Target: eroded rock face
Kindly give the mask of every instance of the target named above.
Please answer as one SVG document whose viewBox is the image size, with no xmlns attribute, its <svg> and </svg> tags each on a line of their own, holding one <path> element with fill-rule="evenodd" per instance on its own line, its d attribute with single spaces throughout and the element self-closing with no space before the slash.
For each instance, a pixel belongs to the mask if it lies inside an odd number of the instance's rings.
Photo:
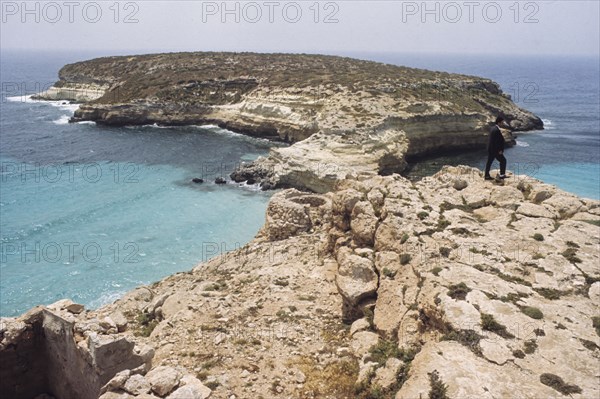
<svg viewBox="0 0 600 399">
<path fill-rule="evenodd" d="M 58 84 L 45 91 L 31 97 L 34 99 L 49 100 L 59 100 L 79 102 L 88 102 L 96 100 L 105 95 L 106 91 L 110 89 L 110 84 L 83 83 L 69 82 L 68 84 L 62 85 Z"/>
<path fill-rule="evenodd" d="M 360 373 L 356 379 L 364 382 L 368 372 L 374 373 L 372 384 L 385 386 L 399 398 L 429 395 L 431 374 L 435 373 L 447 386 L 449 397 L 474 397 L 489 393 L 502 397 L 517 386 L 494 387 L 492 374 L 506 372 L 512 382 L 524 370 L 535 377 L 523 382 L 522 394 L 529 398 L 561 395 L 543 382 L 542 373 L 560 376 L 575 392 L 597 394 L 592 370 L 600 350 L 598 334 L 592 329 L 597 308 L 598 250 L 600 233 L 595 225 L 600 218 L 595 212 L 597 201 L 589 203 L 525 176 L 518 176 L 501 184 L 485 182 L 480 171 L 466 167 L 445 167 L 441 172 L 414 185 L 399 177 L 374 183 L 368 179 L 343 184 L 333 195 L 333 227 L 329 234 L 336 243 L 332 248 L 338 264 L 336 285 L 343 299 L 342 316 L 349 322 L 364 315 L 364 297 L 374 300 L 372 327 L 381 337 L 395 343 L 401 351 L 422 351 L 413 361 L 403 386 L 393 385 L 390 368 L 402 373 L 402 359 L 388 358 L 385 365 L 372 363 L 367 346 L 381 345 L 364 318 L 357 320 L 350 329 L 353 340 L 350 346 L 359 360 Z M 587 350 L 558 351 L 566 336 L 575 337 Z M 481 369 L 486 382 L 482 385 L 473 371 Z M 572 305 L 581 310 L 579 316 L 568 310 Z M 470 360 L 457 366 L 460 356 Z M 577 356 L 585 356 L 578 364 Z"/>
<path fill-rule="evenodd" d="M 462 167 L 444 167 L 440 172 L 415 184 L 397 175 L 382 177 L 357 176 L 337 182 L 335 191 L 322 195 L 286 189 L 273 197 L 265 226 L 256 238 L 241 249 L 214 258 L 191 271 L 171 276 L 149 287 L 138 288 L 115 303 L 92 312 L 70 313 L 65 302 L 55 309 L 68 322 L 52 329 L 58 341 L 73 327 L 74 339 L 92 362 L 90 343 L 129 348 L 121 339 L 136 343 L 131 353 L 146 360 L 144 347 L 154 347 L 151 370 L 131 365 L 112 376 L 102 391 L 102 399 L 134 397 L 275 397 L 353 397 L 360 388 L 365 395 L 383 394 L 398 398 L 429 397 L 431 391 L 446 385 L 448 398 L 512 397 L 516 391 L 522 398 L 563 397 L 560 389 L 579 399 L 599 396 L 598 384 L 600 269 L 599 201 L 582 200 L 526 176 L 515 176 L 501 183 L 484 181 L 481 170 Z M 10 351 L 15 341 L 24 355 L 35 342 L 25 340 L 32 323 L 41 323 L 41 315 L 32 311 L 18 320 L 2 321 L 0 351 L 3 360 L 14 361 Z M 119 311 L 126 319 L 126 328 L 120 333 L 115 316 Z"/>
<path fill-rule="evenodd" d="M 273 149 L 269 156 L 244 166 L 232 174 L 232 180 L 258 182 L 266 189 L 281 187 L 307 188 L 320 193 L 332 190 L 336 181 L 345 179 L 347 175 L 375 174 L 388 175 L 404 170 L 408 159 L 442 151 L 482 148 L 486 144 L 488 124 L 499 113 L 504 114 L 514 130 L 543 129 L 541 119 L 514 104 L 495 82 L 483 78 L 422 70 L 333 56 L 285 54 L 219 53 L 178 53 L 119 57 L 106 57 L 67 65 L 60 70 L 58 83 L 38 97 L 84 101 L 74 115 L 73 121 L 90 120 L 109 125 L 214 125 L 245 134 L 296 143 L 290 147 Z M 510 133 L 505 132 L 508 144 L 514 142 Z"/>
</svg>

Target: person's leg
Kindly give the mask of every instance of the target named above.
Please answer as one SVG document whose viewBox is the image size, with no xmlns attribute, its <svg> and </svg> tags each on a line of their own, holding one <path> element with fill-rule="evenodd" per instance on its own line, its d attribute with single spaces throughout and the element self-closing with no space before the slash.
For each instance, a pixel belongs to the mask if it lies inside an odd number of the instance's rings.
<svg viewBox="0 0 600 399">
<path fill-rule="evenodd" d="M 485 169 L 485 177 L 489 177 L 490 175 L 490 169 L 494 159 L 494 155 L 490 153 L 489 152 L 488 156 Z"/>
<path fill-rule="evenodd" d="M 500 173 L 501 175 L 505 175 L 507 163 L 507 161 L 504 155 L 502 154 L 498 154 L 496 158 L 500 163 Z"/>
</svg>

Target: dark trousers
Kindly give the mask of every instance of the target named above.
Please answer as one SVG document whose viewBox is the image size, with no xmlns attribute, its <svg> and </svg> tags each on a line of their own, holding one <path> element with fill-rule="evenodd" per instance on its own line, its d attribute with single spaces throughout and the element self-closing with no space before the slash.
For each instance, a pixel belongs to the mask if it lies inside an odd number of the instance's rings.
<svg viewBox="0 0 600 399">
<path fill-rule="evenodd" d="M 506 167 L 507 161 L 503 154 L 497 153 L 496 154 L 492 153 L 488 153 L 488 158 L 486 164 L 485 172 L 485 176 L 489 176 L 491 166 L 494 160 L 495 159 L 499 161 L 500 165 L 500 175 L 504 175 L 506 171 Z"/>
</svg>

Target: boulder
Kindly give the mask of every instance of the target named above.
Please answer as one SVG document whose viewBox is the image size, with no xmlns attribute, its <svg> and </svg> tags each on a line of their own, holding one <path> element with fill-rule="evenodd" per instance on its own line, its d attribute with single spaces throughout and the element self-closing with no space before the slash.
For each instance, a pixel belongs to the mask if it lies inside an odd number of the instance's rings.
<svg viewBox="0 0 600 399">
<path fill-rule="evenodd" d="M 127 369 L 119 372 L 101 389 L 101 393 L 121 390 L 131 375 L 131 371 Z"/>
<path fill-rule="evenodd" d="M 199 385 L 185 385 L 181 387 L 176 389 L 171 395 L 167 396 L 167 399 L 205 399 L 209 397 L 212 391 L 207 387 L 201 384 Z"/>
<path fill-rule="evenodd" d="M 336 191 L 333 196 L 333 209 L 334 213 L 341 214 L 346 214 L 349 216 L 357 202 L 361 201 L 364 196 L 362 193 L 354 189 L 347 189 L 340 191 Z"/>
<path fill-rule="evenodd" d="M 555 190 L 550 189 L 542 186 L 536 186 L 530 193 L 529 197 L 531 201 L 537 204 L 538 204 L 548 199 L 553 195 Z"/>
<path fill-rule="evenodd" d="M 385 201 L 385 195 L 383 191 L 379 188 L 373 188 L 367 195 L 367 199 L 369 200 L 375 211 L 378 214 L 383 206 Z"/>
<path fill-rule="evenodd" d="M 361 201 L 356 203 L 352 211 L 351 218 L 351 223 L 350 223 L 353 236 L 357 244 L 361 246 L 373 246 L 375 233 L 377 226 L 378 219 L 370 202 L 366 201 Z"/>
<path fill-rule="evenodd" d="M 376 345 L 379 341 L 379 335 L 373 332 L 369 331 L 361 331 L 354 334 L 352 338 L 351 344 L 351 348 L 353 352 L 356 357 L 361 358 L 368 353 L 372 347 Z"/>
<path fill-rule="evenodd" d="M 157 393 L 160 396 L 165 396 L 175 389 L 178 385 L 181 378 L 181 373 L 174 368 L 166 366 L 160 366 L 154 369 L 153 369 L 147 373 L 146 378 L 150 385 L 153 392 Z"/>
<path fill-rule="evenodd" d="M 84 311 L 84 306 L 80 304 L 72 303 L 70 304 L 69 304 L 64 308 L 69 312 L 75 314 L 79 314 Z"/>
<path fill-rule="evenodd" d="M 492 190 L 489 197 L 489 202 L 496 204 L 501 207 L 512 207 L 516 204 L 524 200 L 524 197 L 522 192 L 513 186 L 508 185 L 506 186 L 494 186 Z"/>
<path fill-rule="evenodd" d="M 181 386 L 168 396 L 167 399 L 206 399 L 210 397 L 212 392 L 210 388 L 206 387 L 201 381 L 192 376 L 183 376 L 182 381 L 183 386 Z"/>
<path fill-rule="evenodd" d="M 376 231 L 374 249 L 377 251 L 390 251 L 401 252 L 403 248 L 403 244 L 401 242 L 403 234 L 408 234 L 407 227 L 402 224 L 398 217 L 388 217 L 381 222 L 380 222 Z M 387 199 L 386 201 L 386 208 L 387 206 Z"/>
<path fill-rule="evenodd" d="M 350 329 L 350 334 L 351 336 L 355 334 L 357 332 L 367 330 L 371 328 L 370 324 L 368 320 L 364 318 L 362 318 L 353 322 Z"/>
<path fill-rule="evenodd" d="M 66 310 L 68 306 L 75 305 L 76 305 L 72 300 L 68 299 L 62 299 L 46 306 L 49 310 L 56 311 Z"/>
<path fill-rule="evenodd" d="M 117 328 L 118 332 L 123 332 L 127 329 L 128 321 L 121 311 L 116 311 L 112 313 L 111 313 L 110 317 L 113 321 Z"/>
<path fill-rule="evenodd" d="M 138 374 L 134 374 L 129 377 L 123 386 L 123 389 L 127 392 L 133 395 L 137 395 L 150 393 L 150 389 L 151 387 L 149 382 L 143 376 Z"/>
<path fill-rule="evenodd" d="M 106 317 L 99 321 L 100 328 L 101 327 L 105 332 L 115 333 L 118 331 L 117 326 L 113 320 L 109 317 Z"/>
<path fill-rule="evenodd" d="M 128 337 L 107 336 L 99 335 L 95 333 L 90 333 L 88 336 L 88 343 L 87 343 L 93 363 L 100 368 L 110 367 L 112 365 L 119 363 L 119 359 L 123 354 L 132 352 L 135 345 Z"/>
<path fill-rule="evenodd" d="M 345 315 L 346 319 L 353 319 L 353 313 L 357 311 L 356 306 L 363 300 L 372 296 L 376 293 L 378 285 L 378 277 L 375 271 L 373 262 L 367 258 L 362 257 L 353 253 L 351 249 L 347 247 L 343 247 L 339 249 L 337 258 L 338 264 L 338 271 L 336 275 L 336 284 L 339 292 L 343 298 L 346 310 Z"/>
</svg>

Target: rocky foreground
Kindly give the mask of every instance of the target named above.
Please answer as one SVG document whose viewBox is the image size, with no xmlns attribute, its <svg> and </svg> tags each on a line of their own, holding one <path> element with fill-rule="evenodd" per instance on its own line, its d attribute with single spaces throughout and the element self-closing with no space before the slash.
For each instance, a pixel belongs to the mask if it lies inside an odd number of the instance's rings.
<svg viewBox="0 0 600 399">
<path fill-rule="evenodd" d="M 218 256 L 189 272 L 176 274 L 148 287 L 140 287 L 113 304 L 92 312 L 68 301 L 33 310 L 18 319 L 2 319 L 0 331 L 0 384 L 2 397 L 29 398 L 45 392 L 60 398 L 291 398 L 596 398 L 600 396 L 600 202 L 582 199 L 526 176 L 514 176 L 504 182 L 484 182 L 480 171 L 467 167 L 445 167 L 442 171 L 415 184 L 398 175 L 345 179 L 326 195 L 288 189 L 275 194 L 269 203 L 265 224 L 255 239 L 239 250 Z"/>
<path fill-rule="evenodd" d="M 163 125 L 213 125 L 254 136 L 285 141 L 294 144 L 289 147 L 273 149 L 269 155 L 243 167 L 232 175 L 233 180 L 259 182 L 265 189 L 283 187 L 305 188 L 320 193 L 329 191 L 349 174 L 374 173 L 385 175 L 403 171 L 411 159 L 447 151 L 457 151 L 485 147 L 489 122 L 502 113 L 516 132 L 544 128 L 541 119 L 514 104 L 495 82 L 484 78 L 403 67 L 342 57 L 300 54 L 214 53 L 171 53 L 133 56 L 107 57 L 66 65 L 59 71 L 59 80 L 54 87 L 38 96 L 43 99 L 82 101 L 73 118 L 74 122 L 91 121 L 110 126 L 156 124 Z M 505 131 L 505 137 L 512 142 L 511 132 Z"/>
</svg>

